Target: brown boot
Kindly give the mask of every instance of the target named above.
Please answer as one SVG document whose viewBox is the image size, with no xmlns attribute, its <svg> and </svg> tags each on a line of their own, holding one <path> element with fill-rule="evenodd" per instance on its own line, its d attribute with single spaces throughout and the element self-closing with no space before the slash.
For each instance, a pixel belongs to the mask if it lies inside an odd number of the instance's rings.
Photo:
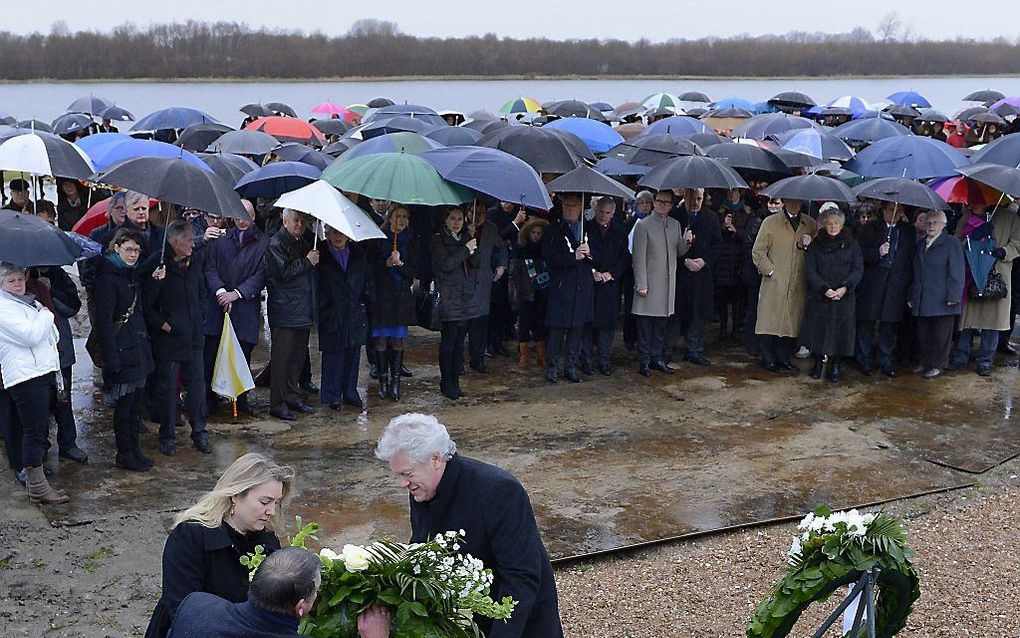
<svg viewBox="0 0 1020 638">
<path fill-rule="evenodd" d="M 69 500 L 67 494 L 61 491 L 54 490 L 49 484 L 45 476 L 42 466 L 35 467 L 26 467 L 25 469 L 28 476 L 27 487 L 29 498 L 34 503 L 55 504 L 64 503 Z"/>
<path fill-rule="evenodd" d="M 530 365 L 529 342 L 519 342 L 519 360 L 518 365 L 520 370 L 527 370 Z"/>
<path fill-rule="evenodd" d="M 536 360 L 536 365 L 541 369 L 545 369 L 546 365 L 546 351 L 545 342 L 539 341 L 535 342 Z"/>
</svg>

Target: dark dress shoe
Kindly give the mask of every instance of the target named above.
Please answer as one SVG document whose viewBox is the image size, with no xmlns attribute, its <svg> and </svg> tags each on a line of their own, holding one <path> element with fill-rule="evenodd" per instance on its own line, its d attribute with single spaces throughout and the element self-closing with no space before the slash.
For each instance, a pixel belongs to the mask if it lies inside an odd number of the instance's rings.
<svg viewBox="0 0 1020 638">
<path fill-rule="evenodd" d="M 193 439 L 193 443 L 194 447 L 204 454 L 212 454 L 212 447 L 207 433 L 203 432 Z"/>
<path fill-rule="evenodd" d="M 829 371 L 829 380 L 834 383 L 839 381 L 841 376 L 840 369 L 840 363 L 838 358 L 831 360 Z"/>
<path fill-rule="evenodd" d="M 360 410 L 364 408 L 364 402 L 359 398 L 355 399 L 345 399 L 344 402 L 345 404 L 356 408 Z"/>
<path fill-rule="evenodd" d="M 711 365 L 710 360 L 700 354 L 690 354 L 685 357 L 685 360 L 696 365 L 703 366 L 707 366 Z"/>
<path fill-rule="evenodd" d="M 810 378 L 818 380 L 822 377 L 824 365 L 824 358 L 820 355 L 815 355 L 815 361 L 811 371 L 809 374 Z"/>
<path fill-rule="evenodd" d="M 655 370 L 669 374 L 675 373 L 675 369 L 665 362 L 666 361 L 653 361 L 651 364 L 651 368 Z"/>
<path fill-rule="evenodd" d="M 588 376 L 592 376 L 594 373 L 594 371 L 590 363 L 591 362 L 583 362 L 580 367 L 581 372 Z"/>
<path fill-rule="evenodd" d="M 270 416 L 281 420 L 288 421 L 298 421 L 297 417 L 288 409 L 284 409 L 280 410 L 270 410 Z"/>
<path fill-rule="evenodd" d="M 860 363 L 857 363 L 856 366 L 857 370 L 864 376 L 872 376 L 873 371 L 869 365 Z"/>
<path fill-rule="evenodd" d="M 63 450 L 59 451 L 59 456 L 65 458 L 69 459 L 78 463 L 87 463 L 88 457 L 86 453 L 76 446 Z"/>
<path fill-rule="evenodd" d="M 984 377 L 988 377 L 992 375 L 992 370 L 990 366 L 979 366 L 977 369 L 977 375 Z"/>
<path fill-rule="evenodd" d="M 288 407 L 292 410 L 302 413 L 310 414 L 315 412 L 315 408 L 306 403 L 302 402 L 295 403 L 287 403 Z"/>
<path fill-rule="evenodd" d="M 154 462 L 142 453 L 139 448 L 135 447 L 132 453 L 136 461 L 140 464 L 148 468 L 154 467 Z"/>
<path fill-rule="evenodd" d="M 408 369 L 404 364 L 400 364 L 400 376 L 405 377 L 413 377 L 413 372 Z"/>
<path fill-rule="evenodd" d="M 1008 355 L 1013 356 L 1018 355 L 1018 350 L 1007 342 L 1005 342 L 997 348 L 997 352 Z"/>
<path fill-rule="evenodd" d="M 477 372 L 485 374 L 489 372 L 489 370 L 484 360 L 476 362 L 472 362 L 469 364 L 471 369 Z"/>
<path fill-rule="evenodd" d="M 792 372 L 800 372 L 800 368 L 794 364 L 787 362 L 781 362 L 777 364 L 781 369 Z"/>
<path fill-rule="evenodd" d="M 133 454 L 127 453 L 123 454 L 118 454 L 115 458 L 115 464 L 118 468 L 130 471 L 139 472 L 145 472 L 150 470 L 151 466 L 143 465 Z"/>
<path fill-rule="evenodd" d="M 639 372 L 642 376 L 649 377 L 651 376 L 651 368 L 649 363 L 642 363 L 639 367 Z"/>
<path fill-rule="evenodd" d="M 767 370 L 774 373 L 779 373 L 783 370 L 777 363 L 773 362 L 763 362 L 762 367 Z"/>
<path fill-rule="evenodd" d="M 329 408 L 337 412 L 341 412 L 343 403 L 341 402 L 332 402 L 334 403 L 329 404 Z"/>
<path fill-rule="evenodd" d="M 305 392 L 311 394 L 319 394 L 320 389 L 314 382 L 310 381 L 300 385 L 300 389 Z"/>
<path fill-rule="evenodd" d="M 558 383 L 557 373 L 554 371 L 547 371 L 545 377 L 548 382 L 553 383 Z"/>
<path fill-rule="evenodd" d="M 159 452 L 167 456 L 175 456 L 176 452 L 176 443 L 171 440 L 161 440 L 159 443 Z"/>
<path fill-rule="evenodd" d="M 881 367 L 881 373 L 885 376 L 891 378 L 895 378 L 896 374 L 895 370 L 891 367 Z"/>
<path fill-rule="evenodd" d="M 567 379 L 573 383 L 578 383 L 582 380 L 576 369 L 571 368 L 564 371 L 564 375 Z"/>
<path fill-rule="evenodd" d="M 613 373 L 610 364 L 599 364 L 599 372 L 604 376 L 609 376 Z"/>
</svg>

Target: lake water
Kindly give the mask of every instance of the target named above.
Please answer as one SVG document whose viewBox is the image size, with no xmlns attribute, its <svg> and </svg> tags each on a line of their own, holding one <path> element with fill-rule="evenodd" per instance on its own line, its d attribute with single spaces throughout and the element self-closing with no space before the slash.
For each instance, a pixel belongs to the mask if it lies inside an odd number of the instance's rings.
<svg viewBox="0 0 1020 638">
<path fill-rule="evenodd" d="M 895 91 L 913 90 L 925 95 L 935 106 L 950 116 L 963 105 L 961 98 L 975 90 L 994 88 L 1008 95 L 1020 95 L 1020 77 L 994 77 L 990 78 L 934 78 L 786 80 L 481 80 L 362 82 L 303 82 L 125 83 L 117 82 L 0 84 L 0 109 L 22 119 L 54 120 L 75 98 L 90 94 L 110 99 L 139 117 L 166 106 L 188 106 L 201 109 L 228 125 L 237 126 L 244 117 L 237 109 L 244 103 L 282 101 L 293 106 L 301 117 L 307 117 L 316 103 L 331 101 L 342 104 L 361 103 L 382 95 L 394 100 L 465 112 L 483 108 L 495 113 L 506 100 L 522 95 L 545 101 L 557 99 L 577 99 L 588 102 L 605 101 L 614 105 L 643 98 L 659 91 L 678 93 L 690 90 L 702 91 L 716 100 L 735 96 L 761 102 L 782 91 L 796 90 L 806 93 L 821 104 L 843 95 L 854 95 L 875 103 Z"/>
</svg>

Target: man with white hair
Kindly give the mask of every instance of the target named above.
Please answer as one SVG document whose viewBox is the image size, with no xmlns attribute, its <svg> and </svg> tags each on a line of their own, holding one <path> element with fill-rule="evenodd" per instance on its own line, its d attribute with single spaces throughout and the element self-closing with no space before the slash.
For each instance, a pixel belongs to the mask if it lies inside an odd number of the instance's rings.
<svg viewBox="0 0 1020 638">
<path fill-rule="evenodd" d="M 265 258 L 268 318 L 271 332 L 270 370 L 271 378 L 271 416 L 288 421 L 298 420 L 292 410 L 304 413 L 314 412 L 314 408 L 304 402 L 300 394 L 299 380 L 308 350 L 310 331 L 316 319 L 316 312 L 314 271 L 319 259 L 319 252 L 310 248 L 304 237 L 307 229 L 305 214 L 292 209 L 284 209 L 282 216 L 283 227 L 271 237 Z"/>
<path fill-rule="evenodd" d="M 389 422 L 378 442 L 376 456 L 387 463 L 409 493 L 412 542 L 422 542 L 448 530 L 464 530 L 465 536 L 462 552 L 482 560 L 494 572 L 491 595 L 495 601 L 509 595 L 519 602 L 512 616 L 507 622 L 495 622 L 482 618 L 476 620 L 487 638 L 561 638 L 563 634 L 559 616 L 556 588 L 551 565 L 540 536 L 527 492 L 516 478 L 500 468 L 460 455 L 446 428 L 434 416 L 416 413 L 397 416 Z"/>
</svg>

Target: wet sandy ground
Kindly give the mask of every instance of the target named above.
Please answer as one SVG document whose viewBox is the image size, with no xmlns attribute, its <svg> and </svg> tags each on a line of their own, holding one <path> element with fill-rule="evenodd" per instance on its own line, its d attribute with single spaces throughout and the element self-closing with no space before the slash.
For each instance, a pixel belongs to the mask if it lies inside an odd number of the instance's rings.
<svg viewBox="0 0 1020 638">
<path fill-rule="evenodd" d="M 80 363 L 76 368 L 74 403 L 83 445 L 92 459 L 86 467 L 63 461 L 52 481 L 73 494 L 69 505 L 34 508 L 9 476 L 0 501 L 8 515 L 0 527 L 0 562 L 12 547 L 21 569 L 0 569 L 0 628 L 11 622 L 7 635 L 40 635 L 32 617 L 56 626 L 52 635 L 135 635 L 158 598 L 160 553 L 170 517 L 211 487 L 220 471 L 242 452 L 263 451 L 298 468 L 298 491 L 287 512 L 323 524 L 322 542 L 332 545 L 408 535 L 405 495 L 373 452 L 376 439 L 389 419 L 408 410 L 435 413 L 449 428 L 462 453 L 500 465 L 517 475 L 528 489 L 550 554 L 562 557 L 783 516 L 798 515 L 822 502 L 841 507 L 972 483 L 974 475 L 1020 452 L 1013 406 L 1017 369 L 1000 367 L 989 380 L 962 371 L 929 383 L 907 373 L 894 380 L 861 376 L 848 368 L 841 384 L 768 374 L 736 350 L 716 354 L 709 369 L 681 363 L 677 375 L 639 376 L 633 355 L 619 348 L 613 377 L 586 377 L 582 384 L 547 384 L 538 369 L 520 372 L 511 358 L 490 360 L 491 375 L 467 374 L 461 382 L 469 396 L 455 404 L 438 395 L 437 335 L 419 332 L 407 357 L 415 377 L 404 382 L 404 399 L 398 404 L 380 401 L 369 386 L 367 412 L 338 414 L 325 408 L 293 425 L 262 418 L 230 419 L 226 406 L 210 422 L 214 455 L 203 456 L 188 445 L 187 428 L 178 432 L 178 456 L 169 459 L 156 453 L 155 426 L 142 444 L 158 466 L 141 476 L 114 469 L 109 413 L 92 387 L 92 370 Z M 107 584 L 79 595 L 74 586 L 91 562 L 103 569 Z M 267 415 L 268 390 L 256 390 L 254 406 Z M 51 521 L 41 548 L 29 529 Z M 68 596 L 77 600 L 72 606 L 58 604 Z"/>
</svg>

